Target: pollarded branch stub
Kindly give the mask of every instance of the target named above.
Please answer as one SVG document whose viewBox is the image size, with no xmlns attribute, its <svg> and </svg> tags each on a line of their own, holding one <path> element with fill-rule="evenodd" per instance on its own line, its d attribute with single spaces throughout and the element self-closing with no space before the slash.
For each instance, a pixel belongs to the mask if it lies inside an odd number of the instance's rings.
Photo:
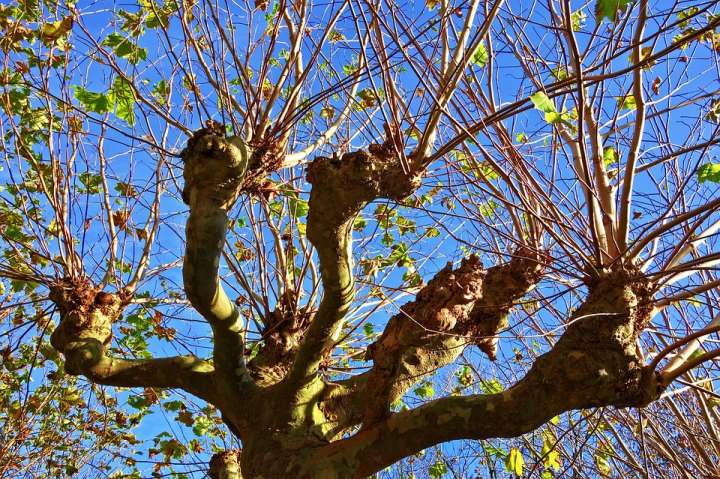
<svg viewBox="0 0 720 479">
<path fill-rule="evenodd" d="M 442 365 L 450 363 L 460 353 L 465 342 L 462 332 L 474 304 L 483 298 L 483 284 L 487 274 L 479 257 L 472 255 L 462 261 L 454 270 L 451 263 L 436 274 L 418 294 L 415 300 L 407 303 L 401 307 L 401 312 L 391 318 L 379 339 L 368 347 L 365 359 L 372 359 L 374 364 L 367 377 L 361 393 L 368 398 L 362 401 L 363 425 L 374 424 L 390 413 L 390 404 L 404 393 L 413 384 Z"/>
<path fill-rule="evenodd" d="M 389 411 L 389 404 L 425 375 L 454 360 L 468 342 L 473 342 L 493 352 L 495 334 L 511 307 L 540 280 L 544 261 L 538 254 L 532 255 L 521 251 L 508 263 L 485 269 L 479 257 L 473 255 L 462 260 L 460 265 L 453 270 L 451 263 L 436 274 L 418 294 L 415 300 L 403 305 L 400 313 L 393 316 L 378 340 L 368 347 L 366 358 L 374 361 L 363 392 L 374 400 L 366 402 L 363 420 L 364 424 L 371 424 L 383 418 Z"/>
<path fill-rule="evenodd" d="M 209 464 L 209 476 L 213 479 L 240 479 L 242 478 L 240 466 L 241 460 L 241 451 L 236 449 L 215 453 L 212 457 Z"/>
<path fill-rule="evenodd" d="M 294 294 L 286 292 L 278 303 L 276 309 L 265 317 L 262 335 L 262 346 L 259 352 L 248 362 L 248 368 L 253 378 L 262 386 L 273 384 L 283 379 L 289 370 L 295 357 L 295 355 L 314 316 L 315 312 L 305 308 L 296 308 L 292 299 Z"/>
<path fill-rule="evenodd" d="M 453 270 L 451 262 L 433 277 L 429 282 L 417 295 L 416 300 L 402 307 L 403 313 L 409 317 L 414 319 L 424 327 L 434 331 L 445 332 L 452 331 L 457 324 L 465 321 L 472 306 L 476 301 L 483 297 L 483 284 L 487 274 L 479 257 L 474 254 L 462 260 L 460 266 Z"/>
<path fill-rule="evenodd" d="M 436 274 L 420 291 L 414 300 L 403 305 L 400 312 L 392 318 L 379 340 L 368 348 L 367 359 L 373 358 L 379 364 L 393 360 L 394 350 L 400 351 L 410 347 L 421 346 L 434 336 L 449 337 L 445 334 L 465 330 L 474 304 L 483 298 L 484 291 L 483 286 L 487 272 L 478 256 L 472 255 L 461 261 L 460 267 L 453 269 L 451 262 Z"/>
<path fill-rule="evenodd" d="M 66 359 L 66 370 L 72 374 L 79 374 L 98 363 L 102 358 L 106 346 L 110 343 L 112 336 L 112 324 L 119 316 L 126 303 L 120 295 L 97 290 L 87 279 L 67 279 L 51 286 L 49 298 L 57 305 L 60 316 L 60 323 L 51 336 L 51 343 L 55 349 L 64 354 Z"/>
<path fill-rule="evenodd" d="M 226 137 L 215 130 L 206 128 L 196 131 L 188 141 L 187 146 L 181 154 L 184 164 L 183 175 L 185 182 L 182 194 L 184 201 L 191 206 L 201 202 L 211 202 L 225 208 L 229 207 L 235 200 L 241 191 L 250 156 L 250 149 L 237 137 Z"/>
<path fill-rule="evenodd" d="M 342 224 L 359 211 L 366 203 L 379 198 L 387 198 L 398 202 L 411 194 L 420 186 L 420 175 L 404 172 L 398 157 L 384 150 L 375 148 L 370 151 L 360 151 L 348 153 L 339 158 L 318 157 L 307 167 L 307 181 L 312 184 L 310 200 L 310 215 L 322 220 L 318 223 L 331 226 Z M 310 229 L 313 218 L 308 219 Z M 371 151 L 381 152 L 377 154 Z"/>
<path fill-rule="evenodd" d="M 540 358 L 533 367 L 540 371 L 546 382 L 564 381 L 566 390 L 584 391 L 583 396 L 577 396 L 585 402 L 576 407 L 589 407 L 611 405 L 619 407 L 644 406 L 658 397 L 662 389 L 654 372 L 644 365 L 636 346 L 636 341 L 647 319 L 652 292 L 651 283 L 641 272 L 621 268 L 605 273 L 588 284 L 589 293 L 586 300 L 571 317 L 567 328 L 552 350 Z"/>
<path fill-rule="evenodd" d="M 549 258 L 540 252 L 535 251 L 527 247 L 521 247 L 514 253 L 512 258 L 509 262 L 490 268 L 485 279 L 483 299 L 475 304 L 468 321 L 464 326 L 463 333 L 473 338 L 473 342 L 492 360 L 496 359 L 497 341 L 497 335 L 501 329 L 507 327 L 507 316 L 511 308 L 540 281 Z"/>
</svg>

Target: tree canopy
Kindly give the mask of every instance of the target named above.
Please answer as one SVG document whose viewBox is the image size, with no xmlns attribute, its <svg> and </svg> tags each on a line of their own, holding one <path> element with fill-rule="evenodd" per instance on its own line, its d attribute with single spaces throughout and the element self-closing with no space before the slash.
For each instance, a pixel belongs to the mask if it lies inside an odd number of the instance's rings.
<svg viewBox="0 0 720 479">
<path fill-rule="evenodd" d="M 720 220 L 720 1 L 572 0 L 287 1 L 149 0 L 118 2 L 11 0 L 0 7 L 0 477 L 355 478 L 636 477 L 687 478 L 720 476 L 719 309 Z"/>
</svg>

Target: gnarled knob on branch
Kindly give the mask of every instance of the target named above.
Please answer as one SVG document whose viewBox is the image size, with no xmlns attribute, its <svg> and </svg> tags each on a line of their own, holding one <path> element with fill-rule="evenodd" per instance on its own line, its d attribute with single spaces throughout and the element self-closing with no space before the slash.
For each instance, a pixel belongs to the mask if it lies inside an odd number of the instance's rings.
<svg viewBox="0 0 720 479">
<path fill-rule="evenodd" d="M 379 155 L 364 151 L 358 151 L 346 154 L 339 158 L 318 157 L 307 167 L 307 180 L 313 185 L 310 198 L 310 211 L 308 221 L 308 237 L 314 242 L 318 235 L 325 234 L 322 230 L 338 226 L 348 221 L 367 203 L 379 198 L 388 198 L 399 202 L 416 190 L 420 184 L 420 176 L 404 172 L 397 156 L 388 154 Z"/>
<path fill-rule="evenodd" d="M 215 453 L 212 457 L 209 464 L 209 476 L 213 479 L 241 479 L 242 477 L 240 466 L 241 450 L 228 450 L 221 452 Z"/>
<path fill-rule="evenodd" d="M 60 315 L 60 323 L 51 336 L 51 343 L 55 349 L 64 354 L 66 360 L 65 367 L 69 374 L 79 374 L 95 365 L 102 359 L 106 346 L 110 343 L 112 336 L 112 324 L 120 314 L 124 305 L 120 295 L 99 291 L 85 279 L 69 279 L 50 287 L 50 298 L 58 308 Z"/>
<path fill-rule="evenodd" d="M 232 137 L 226 138 L 211 130 L 201 128 L 189 140 L 186 148 L 182 151 L 181 156 L 185 164 L 183 175 L 185 182 L 182 194 L 184 202 L 192 206 L 199 201 L 210 201 L 223 207 L 229 207 L 237 197 L 241 189 L 245 173 L 249 162 L 250 150 L 239 137 Z"/>
</svg>

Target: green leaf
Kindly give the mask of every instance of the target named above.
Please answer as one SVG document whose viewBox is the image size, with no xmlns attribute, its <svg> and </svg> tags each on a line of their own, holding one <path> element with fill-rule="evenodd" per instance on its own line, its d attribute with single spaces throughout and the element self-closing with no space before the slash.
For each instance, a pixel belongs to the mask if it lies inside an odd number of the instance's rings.
<svg viewBox="0 0 720 479">
<path fill-rule="evenodd" d="M 101 184 L 102 184 L 102 179 L 101 175 L 88 172 L 85 172 L 78 175 L 78 179 L 83 185 L 78 189 L 80 193 L 95 194 L 99 193 Z"/>
<path fill-rule="evenodd" d="M 550 98 L 543 92 L 538 92 L 530 96 L 530 99 L 535 107 L 537 109 L 541 111 L 545 114 L 545 121 L 551 124 L 558 123 L 562 120 L 561 116 L 556 109 L 554 104 Z"/>
<path fill-rule="evenodd" d="M 529 141 L 527 134 L 521 132 L 521 133 L 516 134 L 516 142 L 521 143 L 525 143 Z"/>
<path fill-rule="evenodd" d="M 171 411 L 179 411 L 182 407 L 183 409 L 184 405 L 183 401 L 178 400 L 174 400 L 172 401 L 168 401 L 163 404 L 163 406 L 166 410 Z"/>
<path fill-rule="evenodd" d="M 606 454 L 598 453 L 594 458 L 596 466 L 598 470 L 601 474 L 606 476 L 610 474 L 611 468 Z"/>
<path fill-rule="evenodd" d="M 368 224 L 366 219 L 364 218 L 359 214 L 358 214 L 353 223 L 353 230 L 356 231 L 362 231 L 367 225 Z"/>
<path fill-rule="evenodd" d="M 404 132 L 408 137 L 414 140 L 418 141 L 421 137 L 422 133 L 419 129 L 413 126 L 409 126 Z"/>
<path fill-rule="evenodd" d="M 284 185 L 279 188 L 279 189 L 287 199 L 289 212 L 293 218 L 298 218 L 306 216 L 309 210 L 309 206 L 306 200 L 302 199 L 294 189 Z M 277 212 L 279 215 L 282 210 L 282 205 L 277 202 Z"/>
<path fill-rule="evenodd" d="M 692 18 L 691 17 L 695 16 L 699 11 L 699 7 L 691 7 L 687 9 L 678 13 L 677 17 L 681 22 L 678 27 L 685 30 L 689 25 Z"/>
<path fill-rule="evenodd" d="M 354 56 L 349 64 L 343 65 L 342 70 L 343 68 L 343 73 L 347 76 L 349 76 L 356 72 L 359 68 L 359 61 L 358 57 Z"/>
<path fill-rule="evenodd" d="M 129 405 L 135 409 L 141 410 L 145 409 L 151 405 L 150 401 L 146 397 L 142 395 L 129 396 L 127 401 Z"/>
<path fill-rule="evenodd" d="M 540 455 L 543 457 L 543 463 L 546 469 L 552 469 L 556 471 L 559 471 L 561 467 L 559 459 L 561 454 L 555 449 L 556 443 L 555 439 L 552 434 L 546 431 L 543 435 L 543 447 Z"/>
<path fill-rule="evenodd" d="M 366 88 L 359 91 L 358 94 L 359 100 L 357 104 L 357 109 L 363 110 L 374 107 L 378 104 L 379 97 L 372 88 Z"/>
<path fill-rule="evenodd" d="M 457 381 L 461 385 L 465 387 L 469 386 L 473 381 L 471 369 L 468 365 L 464 365 L 454 373 Z"/>
<path fill-rule="evenodd" d="M 115 106 L 115 115 L 129 124 L 127 125 L 133 126 L 135 122 L 134 106 L 135 104 L 135 96 L 130 84 L 121 77 L 117 76 L 114 81 L 112 87 L 108 93 L 108 97 Z"/>
<path fill-rule="evenodd" d="M 176 439 L 172 438 L 174 439 L 160 441 L 161 451 L 165 457 L 166 461 L 170 458 L 179 459 L 187 453 L 187 449 L 186 446 Z"/>
<path fill-rule="evenodd" d="M 143 18 L 142 10 L 134 13 L 123 10 L 119 10 L 118 15 L 120 18 L 125 19 L 121 27 L 123 31 L 127 32 L 133 36 L 139 36 L 144 33 Z"/>
<path fill-rule="evenodd" d="M 482 68 L 486 66 L 489 60 L 489 55 L 484 43 L 485 42 L 481 42 L 473 54 L 472 61 L 474 64 Z"/>
<path fill-rule="evenodd" d="M 584 25 L 587 17 L 584 10 L 580 9 L 571 13 L 571 25 L 573 31 L 580 31 Z"/>
<path fill-rule="evenodd" d="M 329 43 L 334 43 L 345 40 L 345 36 L 340 32 L 336 30 L 332 30 L 329 35 L 327 39 L 331 42 Z"/>
<path fill-rule="evenodd" d="M 421 398 L 426 399 L 433 397 L 435 393 L 432 385 L 429 381 L 424 381 L 421 385 L 417 387 L 414 391 L 417 396 Z"/>
<path fill-rule="evenodd" d="M 566 69 L 561 66 L 559 66 L 551 70 L 551 74 L 556 80 L 560 81 L 564 80 L 568 78 L 568 74 Z"/>
<path fill-rule="evenodd" d="M 146 49 L 140 47 L 129 39 L 117 33 L 111 33 L 102 43 L 103 45 L 111 47 L 116 55 L 119 57 L 127 59 L 131 64 L 137 64 L 139 61 L 147 59 L 147 53 Z"/>
<path fill-rule="evenodd" d="M 367 338 L 368 337 L 372 337 L 374 333 L 374 331 L 373 324 L 369 322 L 365 322 L 363 326 L 363 330 Z"/>
<path fill-rule="evenodd" d="M 519 477 L 523 475 L 525 463 L 521 451 L 516 448 L 511 448 L 507 457 L 505 461 L 505 467 L 507 471 L 514 474 Z"/>
<path fill-rule="evenodd" d="M 71 16 L 68 16 L 59 21 L 53 22 L 48 22 L 43 24 L 40 30 L 39 35 L 41 39 L 44 43 L 49 44 L 64 39 L 71 30 L 73 25 L 73 20 Z"/>
<path fill-rule="evenodd" d="M 143 11 L 147 13 L 145 24 L 148 28 L 167 27 L 169 23 L 169 17 L 177 10 L 175 1 L 167 1 L 165 4 L 161 5 L 151 0 L 138 0 L 143 9 Z"/>
<path fill-rule="evenodd" d="M 633 0 L 597 0 L 595 8 L 596 21 L 600 23 L 606 18 L 612 22 L 616 22 L 620 14 L 624 13 Z"/>
<path fill-rule="evenodd" d="M 110 111 L 112 107 L 111 100 L 105 95 L 101 93 L 98 93 L 87 90 L 79 86 L 74 86 L 74 96 L 86 110 L 98 113 L 106 113 Z"/>
<path fill-rule="evenodd" d="M 699 184 L 708 181 L 716 183 L 720 183 L 720 163 L 706 163 L 699 167 L 697 174 Z"/>
<path fill-rule="evenodd" d="M 428 473 L 431 478 L 436 479 L 443 477 L 449 470 L 443 460 L 439 460 L 429 467 Z"/>
<path fill-rule="evenodd" d="M 619 108 L 629 110 L 636 110 L 636 101 L 634 96 L 631 94 L 626 96 L 621 97 L 617 97 L 617 103 Z"/>
<path fill-rule="evenodd" d="M 499 206 L 498 203 L 493 200 L 488 201 L 483 203 L 479 206 L 479 211 L 482 217 L 489 218 L 493 217 L 495 212 Z"/>
<path fill-rule="evenodd" d="M 167 98 L 169 93 L 169 89 L 166 81 L 163 79 L 158 82 L 152 89 L 151 93 L 156 100 L 163 106 L 167 100 Z"/>
<path fill-rule="evenodd" d="M 491 444 L 487 444 L 483 446 L 485 452 L 489 455 L 493 457 L 500 458 L 505 458 L 508 456 L 508 452 L 503 450 L 496 447 Z"/>
<path fill-rule="evenodd" d="M 484 393 L 489 394 L 496 394 L 502 392 L 504 388 L 502 384 L 499 380 L 495 378 L 490 380 L 482 380 L 480 384 L 481 389 Z"/>
<path fill-rule="evenodd" d="M 719 100 L 715 100 L 712 104 L 710 109 L 704 118 L 709 121 L 716 123 L 720 123 L 720 98 Z"/>
<path fill-rule="evenodd" d="M 618 160 L 616 151 L 614 147 L 608 147 L 603 149 L 603 162 L 606 167 L 615 164 Z"/>
<path fill-rule="evenodd" d="M 439 0 L 426 0 L 425 4 L 427 9 L 430 11 L 434 10 L 439 4 Z"/>
<path fill-rule="evenodd" d="M 440 232 L 437 228 L 433 227 L 428 227 L 425 231 L 424 236 L 427 238 L 432 238 L 440 236 Z"/>
<path fill-rule="evenodd" d="M 192 428 L 193 432 L 198 436 L 203 436 L 207 434 L 210 430 L 214 424 L 211 418 L 201 415 L 195 418 L 194 424 Z"/>
</svg>

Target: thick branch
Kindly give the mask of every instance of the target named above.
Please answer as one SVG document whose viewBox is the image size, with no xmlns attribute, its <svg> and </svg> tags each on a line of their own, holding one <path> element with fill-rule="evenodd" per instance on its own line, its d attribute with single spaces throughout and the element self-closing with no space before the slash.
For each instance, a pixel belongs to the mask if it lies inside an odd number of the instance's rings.
<svg viewBox="0 0 720 479">
<path fill-rule="evenodd" d="M 236 138 L 225 139 L 219 132 L 204 129 L 197 132 L 188 142 L 188 146 L 183 152 L 185 186 L 183 192 L 183 199 L 191 207 L 186 227 L 186 252 L 183 269 L 185 291 L 192 305 L 210 323 L 214 338 L 214 362 L 217 370 L 226 380 L 222 382 L 229 387 L 236 382 L 232 379 L 245 374 L 243 359 L 242 324 L 237 307 L 227 296 L 220 282 L 218 271 L 227 228 L 227 211 L 240 193 L 249 160 L 249 150 Z"/>
<path fill-rule="evenodd" d="M 313 184 L 310 199 L 307 231 L 308 237 L 318 251 L 323 285 L 323 299 L 305 340 L 300 350 L 295 364 L 294 373 L 305 377 L 312 376 L 317 369 L 322 355 L 331 347 L 354 296 L 354 280 L 352 276 L 351 229 L 354 218 L 369 201 L 382 197 L 401 200 L 419 186 L 417 180 L 403 173 L 397 158 L 387 148 L 379 147 L 367 152 L 361 151 L 344 155 L 341 159 L 320 157 L 314 160 L 308 169 L 308 181 Z"/>
<path fill-rule="evenodd" d="M 215 387 L 212 379 L 213 369 L 212 365 L 194 356 L 181 356 L 143 360 L 129 360 L 109 357 L 103 354 L 99 362 L 93 364 L 88 361 L 80 362 L 77 354 L 73 353 L 65 354 L 66 362 L 72 362 L 80 367 L 80 372 L 91 381 L 98 384 L 127 387 L 175 388 L 182 389 L 209 402 L 215 402 Z"/>
<path fill-rule="evenodd" d="M 507 314 L 514 304 L 536 285 L 541 275 L 542 268 L 536 255 L 523 248 L 510 262 L 485 270 L 476 255 L 466 259 L 454 271 L 450 264 L 436 275 L 420 292 L 415 300 L 403 306 L 400 313 L 391 319 L 378 341 L 369 347 L 368 356 L 374 360 L 374 366 L 366 375 L 365 386 L 360 393 L 364 398 L 364 426 L 370 425 L 390 413 L 391 404 L 424 376 L 455 360 L 468 344 L 477 344 L 491 359 L 495 358 L 497 334 L 507 326 Z"/>
<path fill-rule="evenodd" d="M 361 151 L 347 154 L 340 158 L 317 157 L 308 167 L 308 180 L 313 186 L 310 197 L 307 236 L 318 251 L 323 287 L 323 297 L 318 311 L 300 348 L 289 378 L 291 384 L 301 384 L 313 378 L 322 358 L 331 348 L 341 328 L 343 319 L 354 297 L 354 280 L 352 276 L 351 239 L 352 222 L 361 209 L 369 202 L 382 197 L 399 200 L 413 192 L 419 186 L 419 178 L 403 172 L 393 147 L 392 138 L 384 145 L 371 145 L 369 152 Z"/>
<path fill-rule="evenodd" d="M 97 384 L 128 387 L 180 388 L 213 403 L 215 399 L 215 387 L 212 379 L 213 369 L 210 364 L 192 356 L 162 358 L 143 360 L 129 360 L 107 356 L 107 348 L 111 340 L 113 323 L 120 315 L 124 306 L 121 296 L 95 290 L 87 281 L 68 281 L 51 287 L 50 298 L 57 306 L 60 313 L 60 323 L 51 336 L 52 346 L 65 356 L 65 371 L 73 375 L 82 375 Z"/>
<path fill-rule="evenodd" d="M 335 442 L 317 451 L 317 461 L 333 464 L 353 464 L 353 478 L 365 477 L 407 456 L 438 443 L 460 439 L 482 439 L 498 437 L 515 437 L 535 429 L 556 415 L 569 410 L 613 405 L 617 407 L 644 406 L 659 397 L 661 387 L 653 370 L 644 367 L 636 354 L 635 342 L 650 313 L 645 304 L 651 291 L 645 282 L 635 280 L 625 272 L 613 273 L 598 283 L 590 286 L 591 292 L 586 303 L 574 314 L 570 325 L 552 350 L 539 358 L 524 378 L 511 388 L 499 394 L 461 397 L 448 397 L 436 400 L 416 409 L 398 413 L 348 439 Z"/>
</svg>

